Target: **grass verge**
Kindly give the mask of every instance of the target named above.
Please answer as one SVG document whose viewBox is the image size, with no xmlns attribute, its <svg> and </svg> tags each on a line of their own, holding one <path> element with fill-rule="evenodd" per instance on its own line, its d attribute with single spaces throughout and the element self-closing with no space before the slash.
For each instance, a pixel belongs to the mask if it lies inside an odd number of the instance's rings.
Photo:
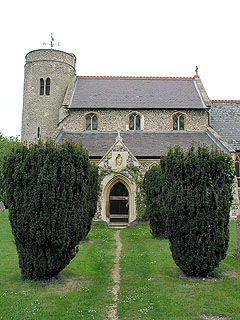
<svg viewBox="0 0 240 320">
<path fill-rule="evenodd" d="M 112 301 L 112 296 L 110 290 L 112 286 L 112 281 L 110 276 L 113 265 L 113 256 L 115 248 L 115 242 L 113 239 L 113 230 L 107 228 L 105 224 L 101 223 L 94 223 L 91 231 L 88 236 L 88 240 L 81 243 L 79 247 L 79 253 L 61 273 L 58 279 L 47 282 L 23 281 L 21 277 L 21 272 L 18 266 L 18 259 L 15 246 L 9 225 L 8 214 L 7 210 L 3 213 L 0 212 L 0 320 L 33 320 L 31 319 L 43 320 L 98 319 L 106 319 L 109 305 Z"/>
<path fill-rule="evenodd" d="M 240 258 L 236 257 L 234 253 L 235 245 L 235 233 L 236 223 L 232 221 L 230 225 L 231 231 L 230 245 L 226 259 L 220 263 L 220 267 L 215 270 L 213 277 L 205 278 L 189 278 L 185 276 L 175 264 L 172 258 L 169 248 L 168 240 L 157 240 L 152 238 L 147 224 L 140 224 L 132 228 L 125 229 L 121 233 L 121 239 L 123 246 L 121 258 L 121 283 L 119 297 L 118 312 L 120 320 L 129 319 L 174 320 L 203 319 L 204 315 L 209 317 L 224 317 L 228 319 L 235 320 L 240 319 Z"/>
<path fill-rule="evenodd" d="M 190 320 L 208 318 L 215 316 L 231 320 L 240 320 L 240 258 L 235 256 L 235 232 L 236 224 L 231 221 L 231 233 L 230 244 L 227 257 L 216 270 L 213 277 L 207 278 L 189 278 L 183 275 L 172 259 L 167 240 L 156 240 L 152 238 L 147 224 L 138 224 L 137 226 L 121 230 L 120 237 L 123 245 L 121 255 L 121 278 L 118 305 L 118 312 L 119 320 L 136 320 L 140 319 L 157 320 Z M 8 210 L 0 214 L 0 320 L 42 320 L 89 319 L 106 320 L 110 304 L 113 304 L 111 290 L 112 286 L 111 273 L 113 266 L 113 259 L 116 246 L 113 237 L 115 230 L 107 228 L 104 223 L 93 223 L 92 229 L 88 236 L 89 240 L 80 244 L 79 253 L 61 273 L 59 278 L 48 282 L 23 281 L 18 264 L 18 259 L 8 220 Z"/>
</svg>

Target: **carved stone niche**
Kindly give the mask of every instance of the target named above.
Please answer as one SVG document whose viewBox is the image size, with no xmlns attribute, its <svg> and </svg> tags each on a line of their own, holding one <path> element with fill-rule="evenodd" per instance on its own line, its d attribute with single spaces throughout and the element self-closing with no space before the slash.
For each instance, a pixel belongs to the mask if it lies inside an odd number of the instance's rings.
<svg viewBox="0 0 240 320">
<path fill-rule="evenodd" d="M 128 156 L 128 152 L 126 151 L 113 151 L 112 154 L 111 158 L 109 159 L 109 163 L 108 163 L 111 168 L 111 169 L 116 170 L 122 169 L 126 167 L 127 165 Z"/>
</svg>

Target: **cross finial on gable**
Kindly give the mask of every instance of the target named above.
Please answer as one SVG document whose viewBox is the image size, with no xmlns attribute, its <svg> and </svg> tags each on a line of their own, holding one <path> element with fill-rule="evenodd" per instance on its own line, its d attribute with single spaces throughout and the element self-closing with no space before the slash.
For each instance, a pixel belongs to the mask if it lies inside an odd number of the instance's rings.
<svg viewBox="0 0 240 320">
<path fill-rule="evenodd" d="M 118 131 L 117 129 L 118 134 L 116 138 L 116 141 L 121 141 L 122 143 L 122 138 L 120 134 L 120 127 L 118 127 Z"/>
<path fill-rule="evenodd" d="M 196 76 L 198 76 L 198 67 L 197 65 L 195 70 Z"/>
</svg>

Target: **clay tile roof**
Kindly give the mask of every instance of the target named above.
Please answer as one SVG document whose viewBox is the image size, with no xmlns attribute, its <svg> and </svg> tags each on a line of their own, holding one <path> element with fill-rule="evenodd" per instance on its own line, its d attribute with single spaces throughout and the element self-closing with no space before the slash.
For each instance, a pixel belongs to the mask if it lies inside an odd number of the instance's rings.
<svg viewBox="0 0 240 320">
<path fill-rule="evenodd" d="M 135 77 L 133 76 L 79 76 L 76 78 L 83 79 L 123 79 L 138 80 L 142 80 L 146 79 L 151 80 L 169 80 L 173 79 L 182 80 L 194 80 L 194 77 L 155 77 L 139 76 Z"/>
<path fill-rule="evenodd" d="M 240 103 L 240 100 L 211 100 L 212 103 Z"/>
</svg>

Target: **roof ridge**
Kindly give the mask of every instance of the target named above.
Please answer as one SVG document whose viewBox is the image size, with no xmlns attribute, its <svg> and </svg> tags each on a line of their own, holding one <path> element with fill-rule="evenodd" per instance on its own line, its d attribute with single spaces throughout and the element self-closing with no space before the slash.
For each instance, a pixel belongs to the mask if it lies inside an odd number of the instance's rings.
<svg viewBox="0 0 240 320">
<path fill-rule="evenodd" d="M 77 78 L 82 79 L 121 79 L 138 80 L 194 80 L 194 77 L 156 77 L 138 76 L 77 76 Z"/>
<path fill-rule="evenodd" d="M 209 100 L 213 103 L 240 103 L 240 100 Z"/>
</svg>

